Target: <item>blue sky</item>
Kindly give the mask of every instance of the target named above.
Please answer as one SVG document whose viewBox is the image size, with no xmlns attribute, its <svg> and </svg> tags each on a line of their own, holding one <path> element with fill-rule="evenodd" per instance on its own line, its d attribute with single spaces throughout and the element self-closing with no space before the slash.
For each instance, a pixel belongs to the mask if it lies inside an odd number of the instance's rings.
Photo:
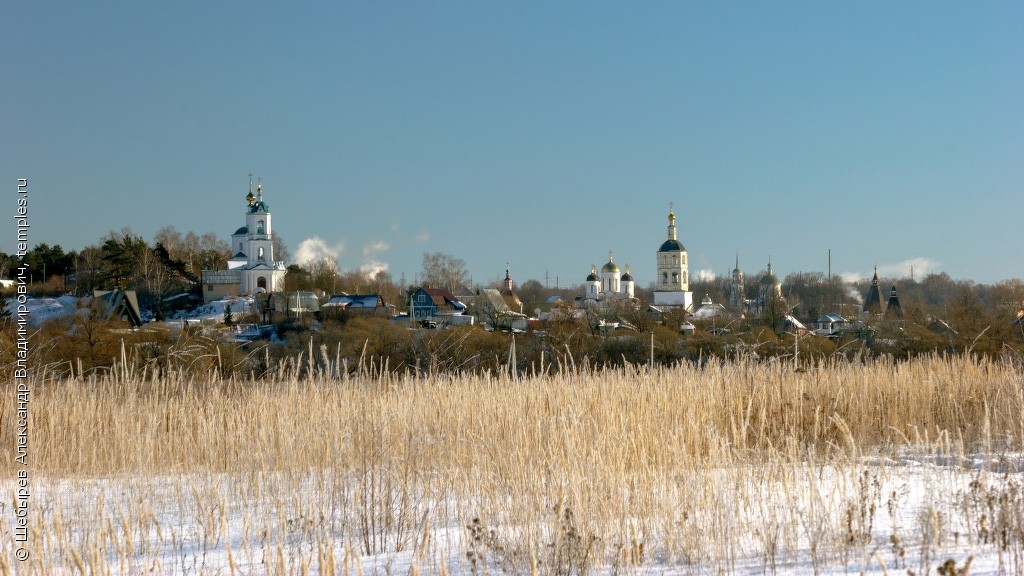
<svg viewBox="0 0 1024 576">
<path fill-rule="evenodd" d="M 344 270 L 374 265 L 413 282 L 426 250 L 463 257 L 476 283 L 495 281 L 509 262 L 514 278 L 577 284 L 611 252 L 646 287 L 654 276 L 656 249 L 664 239 L 668 204 L 673 201 L 692 269 L 727 274 L 737 255 L 748 274 L 764 268 L 770 257 L 777 273 L 826 270 L 831 248 L 833 273 L 903 275 L 913 261 L 918 275 L 934 270 L 985 283 L 1024 276 L 1024 3 L 1014 2 L 642 2 L 360 2 L 259 5 L 244 3 L 8 3 L 0 36 L 0 187 L 0 217 L 12 222 L 18 178 L 29 178 L 31 240 L 78 249 L 128 225 L 149 241 L 161 226 L 227 235 L 244 223 L 243 204 L 249 172 L 261 177 L 276 227 L 293 253 L 334 253 Z M 13 252 L 15 231 L 11 225 L 0 250 Z"/>
</svg>

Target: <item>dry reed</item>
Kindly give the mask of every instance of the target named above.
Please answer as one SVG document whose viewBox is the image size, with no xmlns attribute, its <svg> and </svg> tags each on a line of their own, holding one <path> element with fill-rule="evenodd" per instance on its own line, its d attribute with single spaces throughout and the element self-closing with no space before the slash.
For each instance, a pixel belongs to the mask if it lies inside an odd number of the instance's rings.
<svg viewBox="0 0 1024 576">
<path fill-rule="evenodd" d="M 103 571 L 107 565 L 122 571 L 231 572 L 242 564 L 269 573 L 357 573 L 359 555 L 398 554 L 417 571 L 584 573 L 597 566 L 688 565 L 722 572 L 744 572 L 743 558 L 760 557 L 760 571 L 772 571 L 788 562 L 868 562 L 885 501 L 886 466 L 869 473 L 864 462 L 914 452 L 961 460 L 974 451 L 989 454 L 1019 450 L 1024 440 L 1024 399 L 1020 368 L 1009 364 L 959 357 L 937 357 L 905 363 L 829 364 L 801 373 L 781 364 L 742 361 L 646 370 L 634 367 L 611 371 L 564 371 L 545 377 L 376 375 L 301 378 L 283 372 L 276 381 L 202 380 L 169 377 L 151 382 L 120 378 L 56 380 L 38 377 L 33 386 L 32 467 L 41 488 L 35 517 L 34 570 Z M 960 531 L 981 543 L 979 503 Z M 10 418 L 0 423 L 0 445 L 14 446 Z M 951 530 L 935 522 L 925 550 Z M 7 478 L 14 472 L 13 454 L 3 453 L 0 466 Z M 0 414 L 11 414 L 13 393 L 0 395 Z M 11 548 L 9 527 L 4 527 L 4 553 Z M 111 497 L 110 482 L 121 487 L 121 496 Z"/>
</svg>

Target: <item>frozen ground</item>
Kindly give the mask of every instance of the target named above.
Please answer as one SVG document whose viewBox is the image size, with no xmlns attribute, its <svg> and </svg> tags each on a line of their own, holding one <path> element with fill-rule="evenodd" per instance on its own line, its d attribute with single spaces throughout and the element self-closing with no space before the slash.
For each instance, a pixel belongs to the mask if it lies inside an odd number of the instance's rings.
<svg viewBox="0 0 1024 576">
<path fill-rule="evenodd" d="M 201 305 L 190 311 L 183 311 L 175 314 L 167 320 L 167 324 L 180 326 L 187 322 L 216 323 L 223 321 L 226 308 L 229 304 L 236 319 L 240 318 L 249 312 L 253 302 L 252 297 L 237 297 L 235 298 L 226 298 Z M 66 295 L 55 298 L 46 297 L 38 298 L 28 298 L 25 305 L 28 310 L 28 317 L 30 322 L 37 325 L 51 319 L 74 314 L 79 308 L 79 299 L 74 296 Z M 9 302 L 7 307 L 15 313 L 17 304 Z"/>
<path fill-rule="evenodd" d="M 539 526 L 525 527 L 485 505 L 473 494 L 445 488 L 448 497 L 384 498 L 368 502 L 366 477 L 341 472 L 212 474 L 94 479 L 34 478 L 32 560 L 11 565 L 15 574 L 94 573 L 131 574 L 524 574 L 537 573 L 666 574 L 961 574 L 969 561 L 969 574 L 1024 574 L 1022 457 L 940 459 L 926 456 L 864 461 L 846 466 L 785 463 L 786 470 L 707 471 L 673 476 L 658 488 L 679 494 L 679 510 L 659 510 L 654 518 L 629 518 L 591 528 L 557 514 L 539 515 Z M 14 559 L 10 514 L 3 513 L 3 556 Z M 701 486 L 700 506 L 692 507 L 693 486 Z M 959 572 L 944 572 L 951 562 Z"/>
</svg>

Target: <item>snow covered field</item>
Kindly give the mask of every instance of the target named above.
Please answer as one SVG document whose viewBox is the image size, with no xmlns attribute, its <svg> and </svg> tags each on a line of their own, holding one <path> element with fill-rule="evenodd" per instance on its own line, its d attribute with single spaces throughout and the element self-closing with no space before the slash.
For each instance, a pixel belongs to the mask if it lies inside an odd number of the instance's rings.
<svg viewBox="0 0 1024 576">
<path fill-rule="evenodd" d="M 837 363 L 798 373 L 781 365 L 742 361 L 654 370 L 565 371 L 517 380 L 504 376 L 379 374 L 336 377 L 284 374 L 272 380 L 205 380 L 182 374 L 154 382 L 116 375 L 35 383 L 33 389 L 30 559 L 17 562 L 12 509 L 16 488 L 9 471 L 0 480 L 0 574 L 862 574 L 1024 574 L 1024 396 L 1021 367 L 1005 362 L 938 357 L 910 363 Z M 0 394 L 0 414 L 9 413 L 12 392 Z M 12 443 L 10 422 L 2 423 L 0 437 Z M 0 464 L 12 472 L 11 455 L 0 453 Z"/>
<path fill-rule="evenodd" d="M 537 526 L 515 524 L 515 503 L 450 492 L 443 486 L 421 486 L 371 504 L 363 499 L 366 480 L 328 470 L 307 473 L 193 474 L 150 478 L 38 479 L 34 493 L 39 504 L 37 554 L 30 563 L 13 565 L 14 573 L 167 574 L 458 574 L 491 573 L 782 574 L 933 573 L 951 560 L 961 571 L 969 561 L 971 574 L 1019 574 L 1024 572 L 1024 500 L 1021 456 L 967 459 L 910 455 L 899 460 L 836 464 L 784 463 L 668 475 L 650 484 L 663 494 L 635 494 L 628 485 L 609 497 L 662 499 L 666 507 L 653 517 L 625 517 L 609 525 L 589 525 L 589 511 L 560 504 L 557 494 L 572 487 L 551 487 Z M 4 528 L 5 556 L 12 558 L 10 526 Z"/>
</svg>

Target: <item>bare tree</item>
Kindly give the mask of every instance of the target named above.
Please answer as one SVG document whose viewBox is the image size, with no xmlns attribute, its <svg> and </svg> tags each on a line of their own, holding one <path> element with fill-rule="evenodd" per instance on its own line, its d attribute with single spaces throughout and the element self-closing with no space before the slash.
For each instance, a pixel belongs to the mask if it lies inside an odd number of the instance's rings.
<svg viewBox="0 0 1024 576">
<path fill-rule="evenodd" d="M 272 246 L 274 259 L 277 261 L 286 262 L 290 259 L 290 253 L 288 248 L 281 236 L 275 231 L 272 238 Z"/>
<path fill-rule="evenodd" d="M 220 270 L 226 268 L 227 262 L 231 255 L 230 249 L 231 247 L 227 241 L 220 240 L 215 233 L 210 232 L 202 235 L 199 240 L 200 262 L 201 269 L 208 270 Z"/>
<path fill-rule="evenodd" d="M 309 273 L 310 279 L 313 287 L 326 293 L 333 294 L 337 289 L 339 278 L 339 267 L 336 259 L 329 256 L 325 256 L 321 258 L 307 263 L 306 269 Z"/>
<path fill-rule="evenodd" d="M 158 230 L 154 237 L 154 245 L 157 244 L 163 245 L 171 259 L 180 260 L 185 260 L 182 257 L 184 253 L 184 240 L 182 234 L 173 226 L 164 226 Z"/>
<path fill-rule="evenodd" d="M 424 252 L 421 276 L 421 283 L 435 287 L 442 287 L 452 290 L 468 284 L 469 276 L 465 261 L 454 256 L 440 252 Z"/>
</svg>

